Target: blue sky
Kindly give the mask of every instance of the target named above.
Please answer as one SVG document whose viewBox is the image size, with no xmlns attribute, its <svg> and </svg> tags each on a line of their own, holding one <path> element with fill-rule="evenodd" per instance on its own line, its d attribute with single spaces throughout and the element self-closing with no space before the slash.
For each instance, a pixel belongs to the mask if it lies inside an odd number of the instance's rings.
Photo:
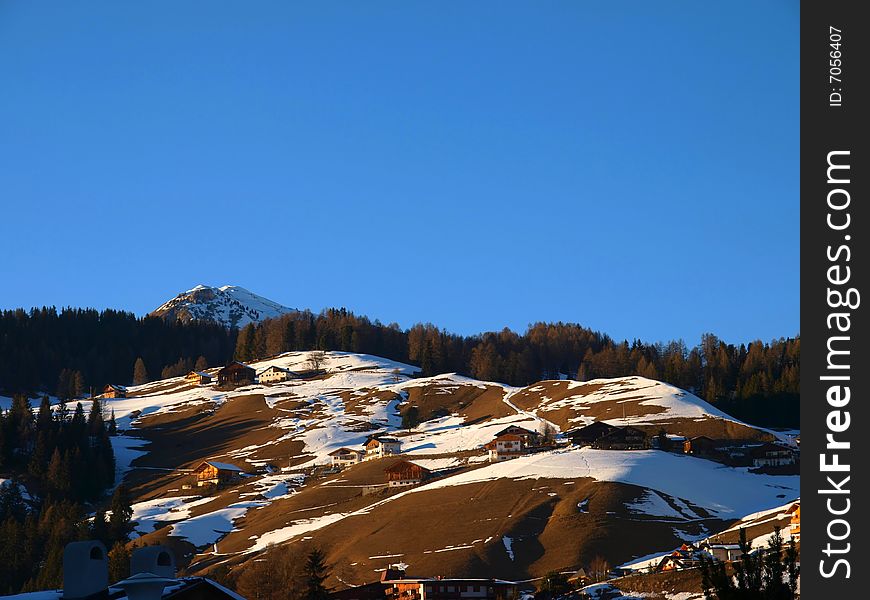
<svg viewBox="0 0 870 600">
<path fill-rule="evenodd" d="M 579 322 L 621 338 L 697 340 L 709 330 L 732 342 L 796 335 L 799 327 L 799 7 L 797 2 L 253 2 L 33 2 L 0 2 L 0 221 L 0 308 L 64 305 L 125 308 L 141 315 L 195 284 L 235 284 L 293 307 L 341 306 L 404 327 L 423 320 L 466 334 L 543 320 Z"/>
</svg>

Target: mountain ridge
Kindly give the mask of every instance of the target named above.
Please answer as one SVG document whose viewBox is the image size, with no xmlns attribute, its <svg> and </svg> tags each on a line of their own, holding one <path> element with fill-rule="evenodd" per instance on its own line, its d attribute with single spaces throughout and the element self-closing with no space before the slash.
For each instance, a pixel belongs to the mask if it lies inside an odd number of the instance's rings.
<svg viewBox="0 0 870 600">
<path fill-rule="evenodd" d="M 259 295 L 239 286 L 227 285 L 215 287 L 200 284 L 189 290 L 180 293 L 154 310 L 149 314 L 171 321 L 189 322 L 194 321 L 209 321 L 220 324 L 228 328 L 240 328 L 252 323 L 260 323 L 266 320 L 297 311 Z"/>
</svg>

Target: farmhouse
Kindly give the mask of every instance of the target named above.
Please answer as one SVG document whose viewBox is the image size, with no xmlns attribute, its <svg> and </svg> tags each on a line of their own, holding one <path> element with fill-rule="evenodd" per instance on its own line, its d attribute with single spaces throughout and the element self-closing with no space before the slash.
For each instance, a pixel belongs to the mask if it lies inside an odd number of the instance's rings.
<svg viewBox="0 0 870 600">
<path fill-rule="evenodd" d="M 408 577 L 403 570 L 392 566 L 382 573 L 380 581 L 330 593 L 332 600 L 473 600 L 514 600 L 519 598 L 518 585 L 514 582 L 492 579 L 456 579 L 437 577 Z"/>
<path fill-rule="evenodd" d="M 730 544 L 703 542 L 700 547 L 700 551 L 704 552 L 714 559 L 723 562 L 729 562 L 739 559 L 743 554 L 739 544 L 734 543 Z"/>
<path fill-rule="evenodd" d="M 229 364 L 218 371 L 217 376 L 219 385 L 237 385 L 253 383 L 255 377 L 255 373 L 254 369 L 240 362 L 234 361 Z"/>
<path fill-rule="evenodd" d="M 751 448 L 749 453 L 753 467 L 759 467 L 791 465 L 795 464 L 795 458 L 791 449 L 782 445 L 771 443 L 765 443 L 761 445 Z"/>
<path fill-rule="evenodd" d="M 364 459 L 367 460 L 385 457 L 395 455 L 400 453 L 401 444 L 398 439 L 386 437 L 371 436 L 365 444 L 365 454 Z"/>
<path fill-rule="evenodd" d="M 601 421 L 596 421 L 589 425 L 580 428 L 568 434 L 571 439 L 573 444 L 581 446 L 590 446 L 595 443 L 598 439 L 616 430 L 618 428 Z"/>
<path fill-rule="evenodd" d="M 275 383 L 287 381 L 291 379 L 299 378 L 298 374 L 288 369 L 278 366 L 272 365 L 260 373 L 258 377 L 260 383 Z"/>
<path fill-rule="evenodd" d="M 364 450 L 345 448 L 341 448 L 330 453 L 332 466 L 337 466 L 342 467 L 356 464 L 362 461 L 365 454 Z"/>
<path fill-rule="evenodd" d="M 202 461 L 193 471 L 197 487 L 209 485 L 224 485 L 232 483 L 238 480 L 243 472 L 241 468 L 231 464 L 213 461 Z"/>
<path fill-rule="evenodd" d="M 700 566 L 700 557 L 696 549 L 692 546 L 684 543 L 680 548 L 663 557 L 656 567 L 656 571 L 668 571 L 679 570 L 696 567 Z"/>
<path fill-rule="evenodd" d="M 127 398 L 127 389 L 123 386 L 113 384 L 109 384 L 104 387 L 103 392 L 101 395 L 104 398 Z"/>
<path fill-rule="evenodd" d="M 716 447 L 716 442 L 712 439 L 706 436 L 697 436 L 686 440 L 683 445 L 683 449 L 684 453 L 699 456 L 709 456 L 715 453 Z"/>
<path fill-rule="evenodd" d="M 524 447 L 523 440 L 520 436 L 506 433 L 500 435 L 484 446 L 488 451 L 488 457 L 491 462 L 497 462 L 517 458 L 526 453 L 526 448 Z"/>
<path fill-rule="evenodd" d="M 193 385 L 205 385 L 211 383 L 213 377 L 207 373 L 203 371 L 192 371 L 185 376 L 185 380 L 189 383 Z"/>
<path fill-rule="evenodd" d="M 382 582 L 385 586 L 385 592 L 387 600 L 460 600 L 464 599 L 485 600 L 513 600 L 518 598 L 518 587 L 516 583 L 507 581 L 491 579 L 418 578 L 406 578 L 403 574 L 400 579 L 386 580 Z"/>
<path fill-rule="evenodd" d="M 598 438 L 592 445 L 593 448 L 611 450 L 633 450 L 644 449 L 648 447 L 648 443 L 646 433 L 634 427 L 627 426 L 617 428 L 613 431 L 605 435 Z"/>
<path fill-rule="evenodd" d="M 417 485 L 427 478 L 430 474 L 429 470 L 419 465 L 405 460 L 402 460 L 394 464 L 384 470 L 387 475 L 388 487 L 403 487 Z"/>
<path fill-rule="evenodd" d="M 539 436 L 538 432 L 528 430 L 518 426 L 513 425 L 495 434 L 495 439 L 505 435 L 511 435 L 519 438 L 524 448 L 532 447 L 537 445 Z"/>
</svg>

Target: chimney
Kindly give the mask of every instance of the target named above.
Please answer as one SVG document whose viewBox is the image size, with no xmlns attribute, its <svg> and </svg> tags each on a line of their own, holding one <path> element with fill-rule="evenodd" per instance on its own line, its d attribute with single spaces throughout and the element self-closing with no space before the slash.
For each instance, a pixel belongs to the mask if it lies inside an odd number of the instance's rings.
<svg viewBox="0 0 870 600">
<path fill-rule="evenodd" d="M 70 600 L 83 599 L 100 594 L 107 595 L 108 585 L 108 566 L 106 548 L 100 541 L 81 541 L 67 544 L 64 550 L 63 561 L 63 600 Z"/>
<path fill-rule="evenodd" d="M 130 572 L 132 576 L 141 573 L 149 573 L 160 577 L 172 579 L 176 578 L 176 563 L 173 552 L 166 546 L 159 545 L 155 546 L 148 546 L 137 548 L 132 553 L 130 565 Z"/>
</svg>

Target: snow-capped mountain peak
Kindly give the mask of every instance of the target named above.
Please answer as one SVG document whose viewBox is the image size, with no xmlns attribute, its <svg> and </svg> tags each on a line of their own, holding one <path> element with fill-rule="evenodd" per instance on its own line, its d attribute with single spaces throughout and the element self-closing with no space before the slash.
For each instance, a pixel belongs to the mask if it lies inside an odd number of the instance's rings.
<svg viewBox="0 0 870 600">
<path fill-rule="evenodd" d="M 296 310 L 253 293 L 242 287 L 229 285 L 214 287 L 199 284 L 193 288 L 179 294 L 150 313 L 168 320 L 179 320 L 186 322 L 197 320 L 212 321 L 228 327 L 243 327 L 250 323 L 258 323 L 266 319 L 276 317 Z"/>
</svg>

